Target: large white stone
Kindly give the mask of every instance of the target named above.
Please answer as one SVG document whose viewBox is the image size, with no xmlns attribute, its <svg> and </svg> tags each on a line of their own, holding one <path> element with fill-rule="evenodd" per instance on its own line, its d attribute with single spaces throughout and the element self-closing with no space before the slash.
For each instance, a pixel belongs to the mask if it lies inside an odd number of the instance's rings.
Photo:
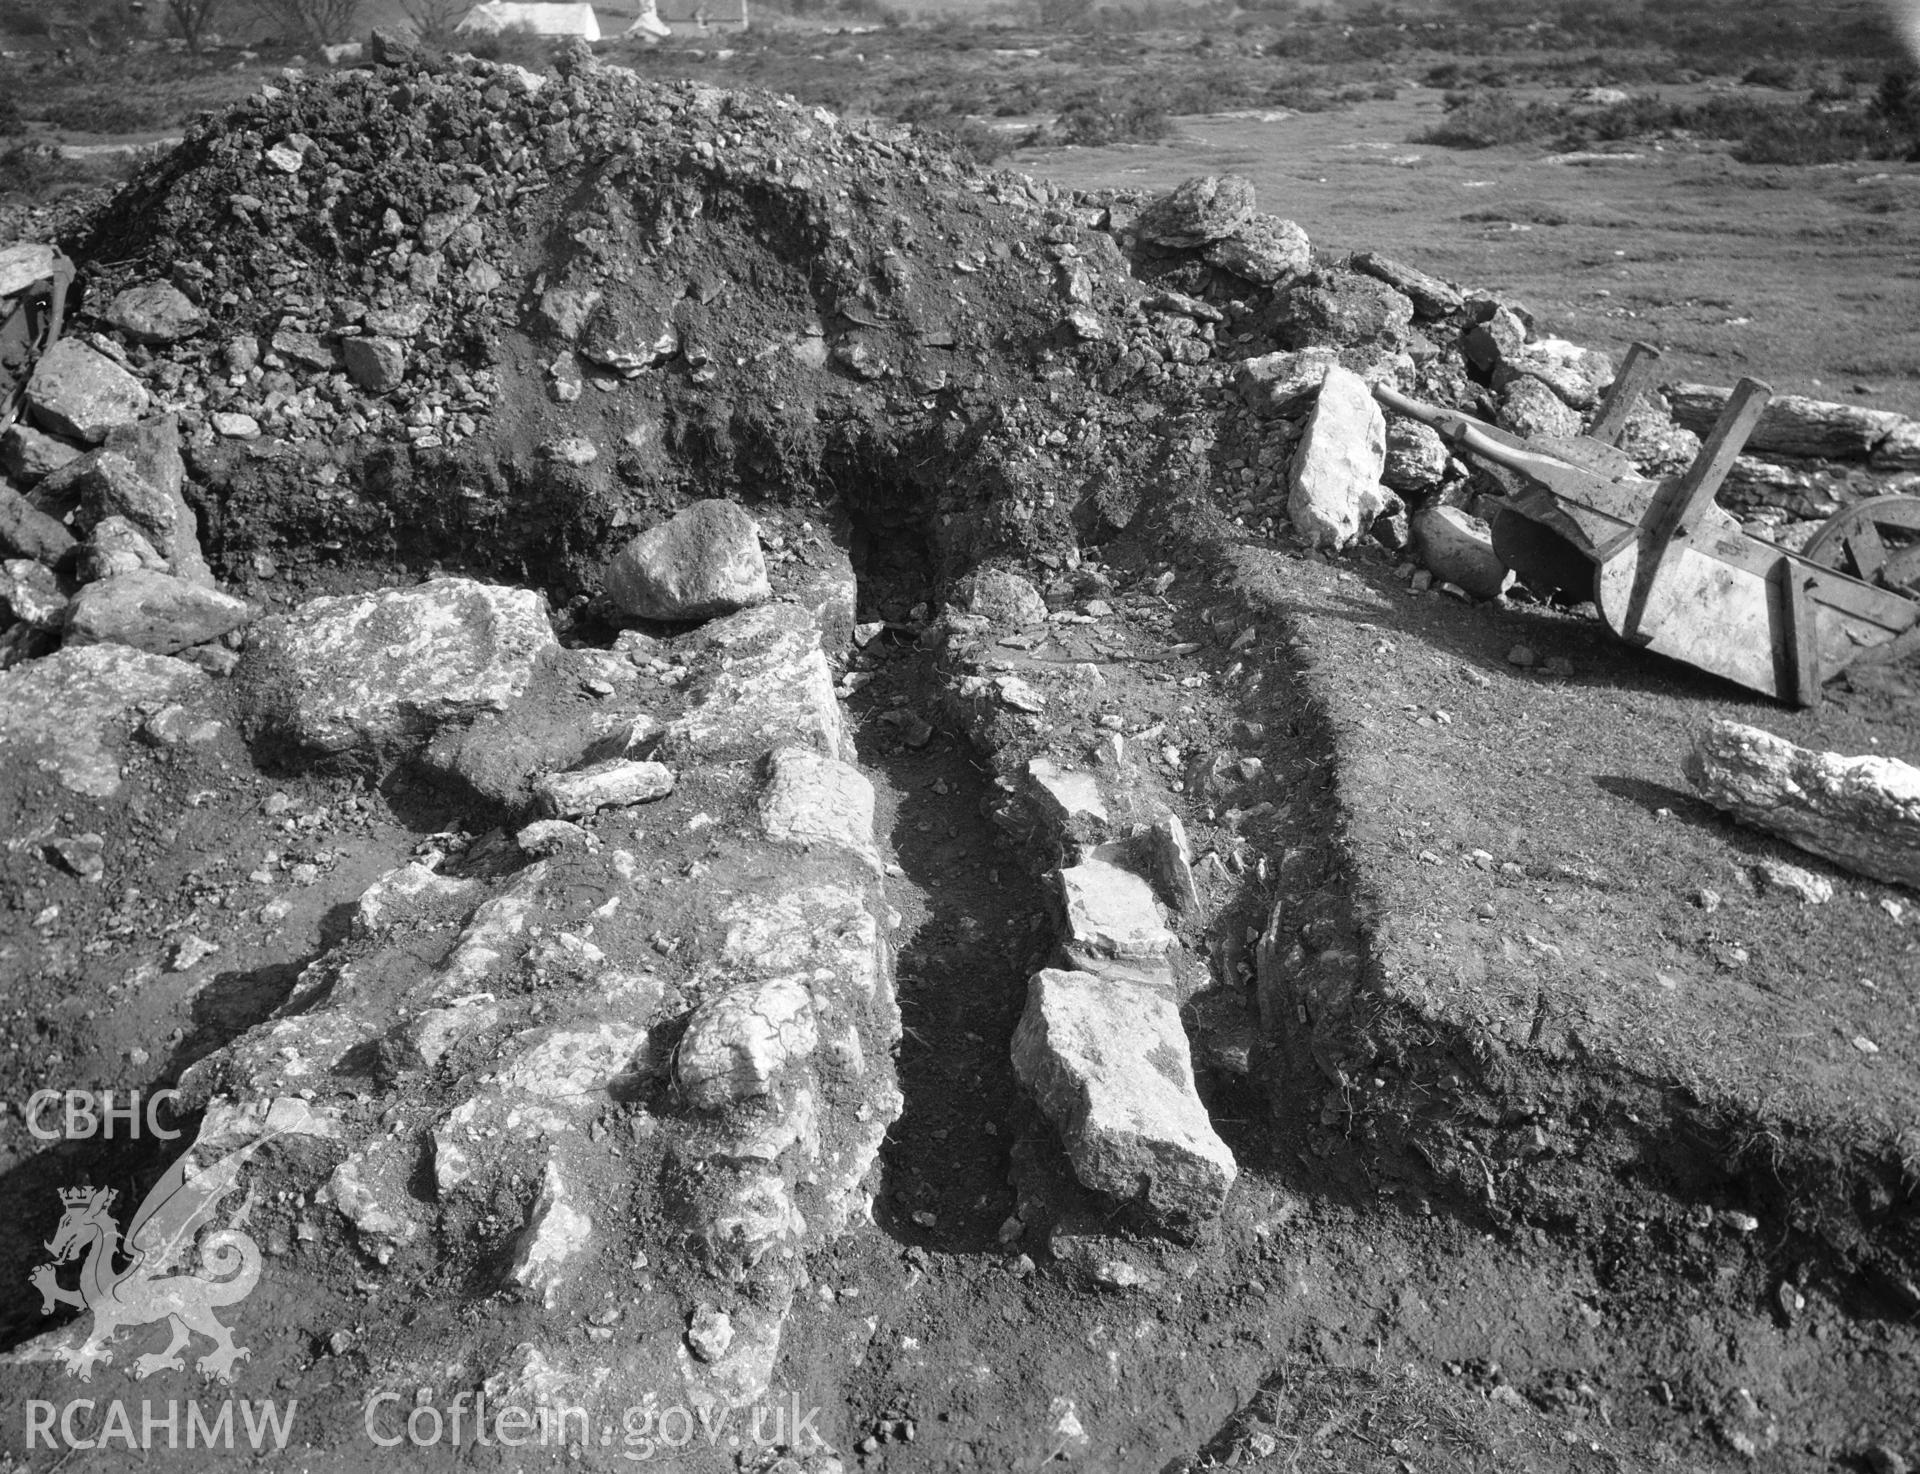
<svg viewBox="0 0 1920 1474">
<path fill-rule="evenodd" d="M 1744 822 L 1783 837 L 1799 847 L 1859 873 L 1920 891 L 1920 769 L 1896 759 L 1878 756 L 1850 756 L 1804 749 L 1772 734 L 1731 721 L 1715 720 L 1697 739 L 1684 767 L 1688 777 L 1707 800 Z"/>
<path fill-rule="evenodd" d="M 246 712 L 262 734 L 330 754 L 381 750 L 406 741 L 421 741 L 443 725 L 506 709 L 530 684 L 540 659 L 558 646 L 538 592 L 487 585 L 463 578 L 442 578 L 414 588 L 314 599 L 291 613 L 257 624 L 239 670 Z"/>
<path fill-rule="evenodd" d="M 542 1188 L 519 1243 L 509 1272 L 513 1282 L 540 1293 L 547 1308 L 554 1306 L 560 1286 L 572 1275 L 576 1260 L 592 1239 L 592 1221 L 571 1199 L 571 1192 L 557 1164 L 549 1159 L 543 1178 Z"/>
<path fill-rule="evenodd" d="M 1152 989 L 1083 973 L 1048 969 L 1031 979 L 1026 1009 L 1012 1041 L 1014 1072 L 1059 1131 L 1076 1176 L 1088 1188 L 1140 1206 L 1166 1227 L 1192 1228 L 1218 1215 L 1238 1171 L 1232 1153 L 1215 1132 L 1195 1089 L 1188 1044 L 1173 1000 Z"/>
<path fill-rule="evenodd" d="M 27 762 L 53 775 L 65 788 L 94 798 L 109 798 L 119 794 L 125 735 L 141 711 L 189 699 L 207 680 L 199 670 L 183 661 L 115 645 L 64 648 L 47 657 L 0 673 L 0 763 Z"/>
<path fill-rule="evenodd" d="M 1385 419 L 1361 376 L 1337 365 L 1328 368 L 1291 466 L 1288 512 L 1295 529 L 1313 546 L 1339 548 L 1352 544 L 1393 501 L 1380 483 L 1386 447 Z"/>
</svg>

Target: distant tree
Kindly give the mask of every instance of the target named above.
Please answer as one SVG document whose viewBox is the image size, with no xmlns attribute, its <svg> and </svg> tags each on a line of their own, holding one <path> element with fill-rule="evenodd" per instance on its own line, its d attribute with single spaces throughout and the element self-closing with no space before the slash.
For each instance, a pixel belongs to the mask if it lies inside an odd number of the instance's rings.
<svg viewBox="0 0 1920 1474">
<path fill-rule="evenodd" d="M 362 0 L 251 0 L 253 9 L 281 29 L 288 38 L 318 47 L 343 42 L 352 34 L 362 8 Z"/>
<path fill-rule="evenodd" d="M 218 13 L 224 6 L 226 0 L 166 0 L 166 13 L 173 26 L 184 40 L 190 52 L 198 54 L 201 49 L 203 38 L 211 31 Z"/>
<path fill-rule="evenodd" d="M 470 7 L 470 0 L 407 0 L 402 8 L 406 19 L 413 25 L 417 37 L 421 42 L 431 45 L 443 45 L 451 40 L 456 26 Z"/>
</svg>

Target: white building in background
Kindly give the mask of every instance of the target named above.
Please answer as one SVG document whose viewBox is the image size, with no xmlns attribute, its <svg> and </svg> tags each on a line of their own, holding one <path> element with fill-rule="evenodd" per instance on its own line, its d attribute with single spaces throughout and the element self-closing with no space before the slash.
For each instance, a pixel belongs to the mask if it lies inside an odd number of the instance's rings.
<svg viewBox="0 0 1920 1474">
<path fill-rule="evenodd" d="M 455 28 L 457 34 L 485 35 L 516 31 L 539 36 L 560 38 L 577 37 L 592 42 L 601 40 L 599 25 L 592 6 L 587 3 L 559 3 L 553 0 L 484 0 L 472 8 Z"/>
</svg>

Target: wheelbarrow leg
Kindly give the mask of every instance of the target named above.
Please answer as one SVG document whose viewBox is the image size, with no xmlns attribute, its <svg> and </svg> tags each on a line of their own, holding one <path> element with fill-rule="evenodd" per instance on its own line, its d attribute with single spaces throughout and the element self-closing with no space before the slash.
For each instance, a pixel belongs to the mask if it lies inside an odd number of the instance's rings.
<svg viewBox="0 0 1920 1474">
<path fill-rule="evenodd" d="M 1642 341 L 1631 344 L 1624 362 L 1586 433 L 1588 437 L 1618 447 L 1629 418 L 1639 398 L 1649 387 L 1662 359 L 1657 349 Z"/>
<path fill-rule="evenodd" d="M 1622 636 L 1645 643 L 1658 623 L 1655 602 L 1660 596 L 1661 570 L 1673 552 L 1675 543 L 1697 529 L 1729 470 L 1764 412 L 1772 392 L 1770 385 L 1745 377 L 1736 386 L 1726 408 L 1692 465 L 1679 477 L 1663 486 L 1650 506 L 1643 533 L 1634 535 L 1642 544 L 1632 591 L 1621 629 Z"/>
<path fill-rule="evenodd" d="M 1814 596 L 1814 575 L 1790 557 L 1782 557 L 1776 566 L 1775 575 L 1781 586 L 1781 608 L 1784 624 L 1779 645 L 1785 666 L 1779 685 L 1781 695 L 1800 707 L 1816 706 L 1822 701 L 1823 669 L 1819 651 L 1818 604 Z"/>
</svg>

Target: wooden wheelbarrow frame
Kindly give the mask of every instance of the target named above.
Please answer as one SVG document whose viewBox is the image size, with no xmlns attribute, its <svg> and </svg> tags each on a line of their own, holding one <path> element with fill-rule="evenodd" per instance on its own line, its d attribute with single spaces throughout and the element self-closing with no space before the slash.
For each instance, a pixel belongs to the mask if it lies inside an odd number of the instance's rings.
<svg viewBox="0 0 1920 1474">
<path fill-rule="evenodd" d="M 1678 477 L 1657 481 L 1640 477 L 1617 447 L 1637 398 L 1649 387 L 1660 355 L 1646 344 L 1635 344 L 1586 435 L 1567 441 L 1531 442 L 1458 412 L 1426 405 L 1381 385 L 1373 391 L 1382 406 L 1436 428 L 1453 448 L 1518 472 L 1528 484 L 1504 509 L 1562 537 L 1595 567 L 1593 597 L 1603 620 L 1615 635 L 1795 705 L 1819 702 L 1823 683 L 1863 654 L 1920 627 L 1920 601 L 1746 534 L 1714 501 L 1717 491 L 1764 411 L 1772 390 L 1758 380 L 1742 379 L 1691 466 Z"/>
</svg>

